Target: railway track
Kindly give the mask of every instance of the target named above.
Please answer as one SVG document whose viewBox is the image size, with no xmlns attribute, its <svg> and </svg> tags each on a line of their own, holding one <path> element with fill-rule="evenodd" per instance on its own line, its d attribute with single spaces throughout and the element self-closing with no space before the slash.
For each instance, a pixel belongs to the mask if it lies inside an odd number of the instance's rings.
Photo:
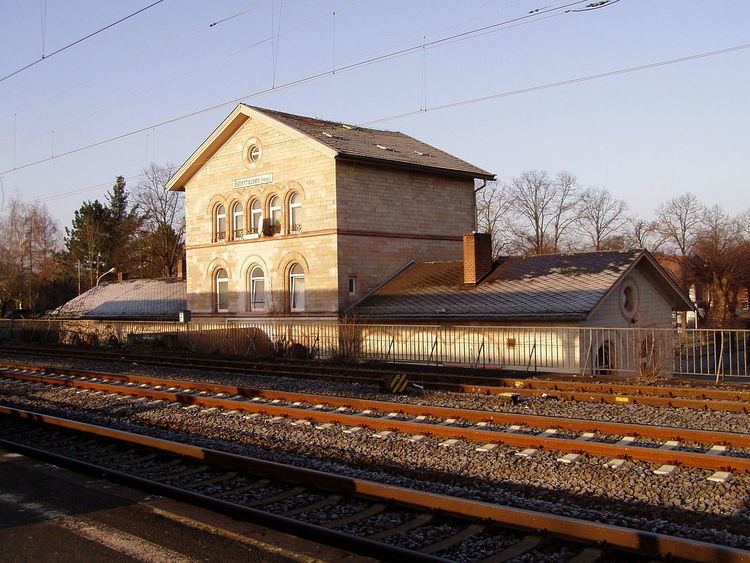
<svg viewBox="0 0 750 563">
<path fill-rule="evenodd" d="M 528 377 L 521 373 L 510 377 L 475 375 L 474 371 L 464 370 L 457 374 L 419 371 L 410 365 L 405 373 L 422 388 L 480 394 L 499 395 L 512 393 L 522 397 L 537 397 L 593 403 L 606 403 L 622 405 L 638 405 L 745 413 L 750 412 L 750 388 L 746 389 L 746 384 L 733 384 L 735 388 L 717 389 L 698 382 L 679 381 L 676 386 L 635 385 L 625 384 L 614 378 L 610 381 L 587 381 L 558 378 Z M 379 384 L 384 375 L 405 367 L 382 368 L 334 366 L 313 363 L 265 362 L 213 358 L 169 356 L 145 354 L 125 354 L 58 347 L 52 348 L 5 346 L 0 348 L 2 353 L 83 359 L 147 364 L 159 367 L 222 370 L 251 375 L 272 375 L 295 378 L 331 380 L 347 383 Z"/>
<path fill-rule="evenodd" d="M 173 497 L 237 517 L 386 560 L 441 561 L 465 560 L 480 561 L 505 561 L 525 556 L 533 559 L 553 553 L 568 561 L 633 561 L 657 558 L 676 558 L 694 561 L 750 561 L 750 552 L 699 541 L 414 490 L 276 463 L 9 407 L 0 407 L 0 442 L 2 446 L 69 467 L 106 476 L 163 495 Z"/>
<path fill-rule="evenodd" d="M 716 471 L 711 480 L 730 479 L 730 472 L 750 472 L 750 434 L 643 425 L 451 408 L 324 395 L 278 391 L 145 376 L 135 376 L 69 369 L 45 368 L 21 364 L 9 365 L 0 365 L 0 378 L 35 385 L 68 387 L 103 394 L 137 397 L 185 408 L 221 409 L 228 412 L 244 412 L 250 417 L 266 416 L 271 423 L 287 420 L 297 424 L 314 424 L 324 430 L 336 425 L 349 434 L 367 429 L 376 431 L 375 437 L 385 437 L 394 432 L 409 434 L 414 442 L 426 436 L 445 438 L 445 448 L 460 440 L 478 443 L 477 452 L 489 452 L 500 444 L 521 448 L 519 455 L 531 458 L 539 448 L 561 452 L 560 463 L 574 463 L 582 453 L 603 458 L 613 467 L 620 467 L 628 458 L 659 464 L 656 472 L 670 472 L 680 465 Z"/>
</svg>

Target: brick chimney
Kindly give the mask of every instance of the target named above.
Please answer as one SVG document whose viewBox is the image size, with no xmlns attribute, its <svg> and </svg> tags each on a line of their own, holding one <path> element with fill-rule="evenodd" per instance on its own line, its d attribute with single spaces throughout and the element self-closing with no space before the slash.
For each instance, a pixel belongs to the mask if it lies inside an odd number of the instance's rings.
<svg viewBox="0 0 750 563">
<path fill-rule="evenodd" d="M 492 270 L 492 244 L 491 235 L 487 233 L 472 232 L 463 236 L 464 284 L 475 285 Z"/>
<path fill-rule="evenodd" d="M 129 274 L 126 272 L 118 272 L 117 274 L 117 278 L 118 282 L 120 282 L 125 281 L 129 279 Z"/>
</svg>

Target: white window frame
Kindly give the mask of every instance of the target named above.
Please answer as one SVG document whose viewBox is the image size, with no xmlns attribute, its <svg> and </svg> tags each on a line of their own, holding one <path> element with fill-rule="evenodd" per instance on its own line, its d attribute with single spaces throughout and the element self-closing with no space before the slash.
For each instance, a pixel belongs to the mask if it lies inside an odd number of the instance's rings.
<svg viewBox="0 0 750 563">
<path fill-rule="evenodd" d="M 301 196 L 297 191 L 291 195 L 289 202 L 289 233 L 299 233 L 302 229 L 302 200 Z"/>
<path fill-rule="evenodd" d="M 283 217 L 283 208 L 281 204 L 281 199 L 278 195 L 274 195 L 269 201 L 269 217 L 271 225 L 274 230 L 274 234 L 281 234 L 283 229 L 283 223 L 282 225 Z M 278 230 L 276 230 L 276 219 L 278 219 Z M 275 218 L 275 214 L 277 214 L 277 218 Z"/>
<path fill-rule="evenodd" d="M 215 241 L 226 240 L 227 236 L 226 213 L 226 209 L 224 204 L 220 204 L 216 207 L 215 218 Z M 221 231 L 220 226 L 221 221 L 225 222 L 224 223 L 224 231 Z M 221 238 L 219 234 L 223 232 L 225 237 Z"/>
<path fill-rule="evenodd" d="M 215 300 L 217 313 L 229 312 L 229 277 L 225 268 L 219 268 L 214 276 L 215 282 Z M 221 293 L 220 284 L 225 284 L 226 288 L 226 296 L 227 308 L 221 308 Z M 219 276 L 223 271 L 223 277 Z"/>
<path fill-rule="evenodd" d="M 301 312 L 305 310 L 305 288 L 304 286 L 305 276 L 304 272 L 299 264 L 294 264 L 289 271 L 289 296 L 290 312 Z M 302 290 L 299 294 L 301 297 L 301 305 L 295 298 L 300 281 L 302 282 Z M 299 272 L 295 272 L 295 268 L 299 268 Z"/>
<path fill-rule="evenodd" d="M 243 238 L 244 234 L 244 210 L 241 202 L 238 201 L 233 204 L 232 209 L 232 236 L 233 240 L 237 240 Z M 237 232 L 242 230 L 242 234 L 238 235 Z"/>
<path fill-rule="evenodd" d="M 263 311 L 267 310 L 266 293 L 265 274 L 263 270 L 260 266 L 255 266 L 251 269 L 249 277 L 250 299 L 250 311 Z M 263 283 L 263 298 L 259 306 L 256 305 L 256 296 L 257 292 L 256 285 L 259 281 Z M 260 272 L 260 276 L 256 275 L 256 272 Z"/>
<path fill-rule="evenodd" d="M 263 208 L 261 199 L 257 198 L 252 201 L 250 206 L 251 224 L 251 233 L 249 233 L 252 238 L 258 237 L 262 230 L 263 226 Z"/>
</svg>

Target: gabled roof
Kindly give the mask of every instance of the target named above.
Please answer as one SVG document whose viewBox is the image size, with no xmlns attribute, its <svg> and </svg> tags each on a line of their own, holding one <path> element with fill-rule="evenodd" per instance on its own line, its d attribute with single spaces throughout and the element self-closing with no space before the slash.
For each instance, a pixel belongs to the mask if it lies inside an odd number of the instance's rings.
<svg viewBox="0 0 750 563">
<path fill-rule="evenodd" d="M 63 318 L 108 319 L 176 320 L 180 309 L 187 309 L 186 281 L 182 279 L 135 279 L 120 282 L 104 283 L 87 291 L 58 308 L 51 315 Z"/>
<path fill-rule="evenodd" d="M 444 319 L 515 321 L 581 321 L 586 319 L 626 273 L 641 263 L 651 271 L 651 276 L 678 311 L 692 309 L 690 301 L 646 251 L 635 250 L 619 252 L 594 252 L 505 258 L 496 263 L 491 273 L 475 286 L 463 285 L 463 261 L 414 263 L 354 306 L 351 310 L 359 317 L 365 319 L 429 319 L 433 320 Z"/>
<path fill-rule="evenodd" d="M 167 189 L 181 191 L 189 180 L 216 151 L 251 117 L 259 117 L 272 120 L 307 139 L 317 142 L 320 147 L 329 150 L 333 157 L 461 176 L 485 179 L 494 179 L 495 175 L 439 149 L 400 132 L 359 127 L 331 121 L 291 114 L 244 104 L 239 104 L 177 171 L 167 184 Z"/>
</svg>

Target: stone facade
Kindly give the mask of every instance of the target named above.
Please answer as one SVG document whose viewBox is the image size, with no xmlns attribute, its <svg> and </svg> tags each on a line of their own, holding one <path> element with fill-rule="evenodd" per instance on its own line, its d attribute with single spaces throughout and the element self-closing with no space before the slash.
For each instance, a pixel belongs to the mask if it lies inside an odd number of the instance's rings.
<svg viewBox="0 0 750 563">
<path fill-rule="evenodd" d="M 187 232 L 186 258 L 188 306 L 196 320 L 285 316 L 298 317 L 337 317 L 352 303 L 412 260 L 460 259 L 462 233 L 472 230 L 474 213 L 473 177 L 342 159 L 328 147 L 261 113 L 247 112 L 241 125 L 222 137 L 220 127 L 180 170 L 194 168 L 185 184 Z M 260 202 L 265 220 L 270 216 L 271 198 L 277 197 L 281 208 L 280 233 L 252 233 L 251 208 L 255 199 Z M 263 310 L 252 310 L 249 275 L 257 265 L 264 271 L 268 306 Z M 304 273 L 304 311 L 290 311 L 290 268 L 296 264 Z M 227 311 L 218 309 L 216 272 L 226 271 L 229 300 Z M 295 193 L 301 202 L 301 227 L 293 232 L 290 223 L 290 199 Z M 222 232 L 218 223 L 217 210 L 222 206 L 225 217 Z M 234 226 L 235 203 L 242 209 L 242 219 Z M 250 147 L 258 147 L 255 162 L 249 155 Z"/>
</svg>

